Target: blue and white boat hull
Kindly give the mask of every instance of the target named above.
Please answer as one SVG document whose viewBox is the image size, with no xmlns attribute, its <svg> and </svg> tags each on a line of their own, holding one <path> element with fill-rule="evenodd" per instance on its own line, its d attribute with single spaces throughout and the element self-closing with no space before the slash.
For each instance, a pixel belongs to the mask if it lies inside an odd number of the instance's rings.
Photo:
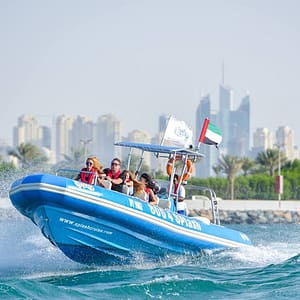
<svg viewBox="0 0 300 300">
<path fill-rule="evenodd" d="M 184 216 L 144 202 L 137 198 L 63 177 L 47 174 L 34 174 L 15 181 L 12 185 L 10 192 L 11 201 L 18 211 L 32 220 L 40 229 L 43 235 L 47 238 L 67 256 L 73 260 L 81 263 L 102 265 L 127 263 L 142 255 L 145 260 L 159 259 L 169 254 L 187 254 L 196 255 L 206 249 L 221 249 L 231 247 L 238 247 L 251 245 L 249 238 L 243 233 L 218 225 L 204 222 L 198 219 Z"/>
</svg>

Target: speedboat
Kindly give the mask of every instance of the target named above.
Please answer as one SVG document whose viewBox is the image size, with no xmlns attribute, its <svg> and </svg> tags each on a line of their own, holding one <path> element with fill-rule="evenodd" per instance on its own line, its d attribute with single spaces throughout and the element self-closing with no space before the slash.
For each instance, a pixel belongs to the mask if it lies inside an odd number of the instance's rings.
<svg viewBox="0 0 300 300">
<path fill-rule="evenodd" d="M 141 258 L 145 260 L 158 260 L 169 255 L 198 255 L 209 249 L 222 249 L 234 247 L 246 247 L 251 245 L 251 241 L 246 234 L 220 225 L 216 196 L 213 190 L 205 187 L 199 187 L 203 192 L 208 194 L 211 202 L 212 220 L 202 217 L 194 217 L 178 214 L 176 209 L 177 201 L 176 196 L 169 191 L 164 193 L 158 193 L 159 205 L 153 205 L 133 196 L 96 185 L 88 184 L 71 178 L 58 172 L 54 174 L 32 174 L 19 179 L 12 183 L 9 194 L 13 206 L 22 214 L 30 219 L 50 242 L 57 247 L 68 257 L 77 262 L 90 265 L 103 265 L 126 264 Z M 197 149 L 127 142 L 119 142 L 114 145 L 142 151 L 142 155 L 146 152 L 151 152 L 159 159 L 164 157 L 168 160 L 169 184 L 172 185 L 174 175 L 180 164 L 180 184 L 184 184 L 189 179 L 192 165 L 202 159 L 203 155 Z"/>
</svg>

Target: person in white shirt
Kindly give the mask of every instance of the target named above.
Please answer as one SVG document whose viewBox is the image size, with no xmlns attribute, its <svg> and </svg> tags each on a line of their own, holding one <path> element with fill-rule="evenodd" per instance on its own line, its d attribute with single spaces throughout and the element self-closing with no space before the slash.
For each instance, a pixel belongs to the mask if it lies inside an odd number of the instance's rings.
<svg viewBox="0 0 300 300">
<path fill-rule="evenodd" d="M 177 204 L 177 213 L 184 215 L 188 214 L 187 213 L 186 205 L 184 199 L 185 201 L 185 189 L 183 185 L 181 184 L 179 187 L 179 176 L 176 174 L 174 174 L 173 183 L 173 189 L 172 194 L 177 196 L 178 199 Z M 176 196 L 174 199 L 176 200 Z"/>
</svg>

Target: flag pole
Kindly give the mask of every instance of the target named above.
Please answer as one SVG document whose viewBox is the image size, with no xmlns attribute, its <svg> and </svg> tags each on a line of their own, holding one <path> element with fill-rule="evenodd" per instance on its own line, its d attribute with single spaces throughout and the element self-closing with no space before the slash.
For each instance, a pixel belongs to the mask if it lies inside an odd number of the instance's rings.
<svg viewBox="0 0 300 300">
<path fill-rule="evenodd" d="M 163 137 L 162 137 L 160 145 L 164 145 L 162 144 L 164 143 L 167 130 L 172 117 L 172 116 L 171 114 L 168 120 L 168 122 L 166 126 L 166 129 L 165 129 Z"/>
</svg>

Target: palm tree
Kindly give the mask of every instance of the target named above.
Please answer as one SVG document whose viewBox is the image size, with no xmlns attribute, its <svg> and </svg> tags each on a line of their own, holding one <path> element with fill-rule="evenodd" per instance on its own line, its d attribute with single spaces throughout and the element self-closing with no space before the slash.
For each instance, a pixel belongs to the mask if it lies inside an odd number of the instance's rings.
<svg viewBox="0 0 300 300">
<path fill-rule="evenodd" d="M 217 177 L 219 176 L 222 170 L 222 167 L 219 165 L 217 164 L 212 167 L 212 168 L 215 173 Z"/>
<path fill-rule="evenodd" d="M 243 163 L 241 168 L 244 174 L 244 176 L 246 176 L 253 171 L 256 165 L 256 162 L 250 158 L 246 157 L 243 158 Z"/>
<path fill-rule="evenodd" d="M 60 165 L 67 166 L 70 168 L 80 169 L 84 163 L 86 158 L 86 151 L 85 147 L 75 148 L 72 147 L 71 150 L 71 155 L 64 154 L 64 161 L 60 163 Z"/>
<path fill-rule="evenodd" d="M 285 154 L 279 150 L 275 149 L 266 149 L 268 150 L 264 151 L 258 153 L 256 158 L 256 162 L 261 165 L 264 169 L 269 171 L 270 176 L 274 176 L 275 172 L 276 169 L 279 163 L 279 151 L 280 151 L 280 157 L 281 163 L 285 163 L 287 160 Z"/>
<path fill-rule="evenodd" d="M 130 165 L 129 167 L 130 171 L 135 172 L 140 162 L 140 160 L 139 156 L 132 154 L 131 156 Z M 150 168 L 147 164 L 143 163 L 142 162 L 141 168 L 139 174 L 145 173 L 149 173 L 150 172 Z M 128 165 L 128 158 L 123 162 L 122 167 L 123 169 L 127 169 Z"/>
<path fill-rule="evenodd" d="M 6 152 L 10 155 L 16 158 L 20 161 L 22 169 L 23 168 L 27 168 L 31 166 L 46 162 L 48 160 L 46 156 L 34 145 L 30 143 L 21 143 L 18 147 L 14 149 L 10 149 Z"/>
<path fill-rule="evenodd" d="M 241 170 L 243 162 L 243 159 L 236 157 L 237 156 L 222 155 L 219 159 L 218 161 L 221 168 L 225 174 L 226 174 L 229 181 L 230 192 L 231 200 L 235 199 L 234 198 L 234 183 L 236 174 Z"/>
</svg>

